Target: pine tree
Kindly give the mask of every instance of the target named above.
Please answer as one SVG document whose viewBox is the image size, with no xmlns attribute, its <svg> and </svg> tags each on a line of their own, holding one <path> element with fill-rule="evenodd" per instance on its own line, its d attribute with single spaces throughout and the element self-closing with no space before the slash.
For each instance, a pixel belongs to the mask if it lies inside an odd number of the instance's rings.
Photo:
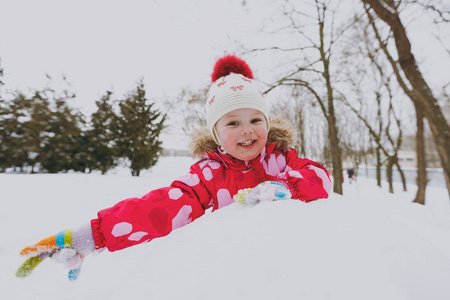
<svg viewBox="0 0 450 300">
<path fill-rule="evenodd" d="M 82 127 L 84 123 L 83 117 L 81 113 L 71 108 L 68 103 L 68 100 L 76 96 L 65 89 L 60 96 L 54 90 L 50 90 L 54 106 L 49 119 L 49 127 L 50 135 L 43 148 L 42 154 L 39 160 L 45 170 L 51 173 L 55 173 L 63 171 L 73 170 L 78 171 L 84 171 L 86 165 L 80 156 L 84 150 L 80 142 L 82 139 Z"/>
<path fill-rule="evenodd" d="M 10 124 L 11 115 L 10 112 L 9 102 L 2 98 L 0 98 L 0 172 L 4 172 L 6 168 L 13 166 L 11 160 L 12 148 L 10 142 L 10 137 L 12 132 Z"/>
<path fill-rule="evenodd" d="M 34 96 L 30 98 L 21 92 L 17 91 L 13 99 L 7 102 L 3 101 L 1 110 L 0 131 L 1 148 L 0 161 L 1 168 L 6 168 L 11 167 L 18 168 L 22 171 L 27 167 L 31 167 L 31 172 L 34 172 L 34 167 L 38 161 L 37 158 L 42 151 L 41 150 L 43 143 L 43 133 L 48 126 L 48 119 L 49 115 L 48 102 L 46 98 L 42 96 L 40 92 L 36 91 Z"/>
<path fill-rule="evenodd" d="M 75 96 L 66 89 L 60 93 L 48 87 L 40 91 L 35 91 L 32 96 L 28 96 L 18 90 L 12 99 L 7 101 L 0 97 L 0 172 L 12 166 L 15 170 L 36 172 L 35 167 L 39 167 L 38 171 L 56 172 L 69 170 L 84 171 L 85 167 L 85 158 L 83 153 L 84 139 L 82 132 L 83 116 L 78 112 L 69 107 L 67 101 Z"/>
<path fill-rule="evenodd" d="M 2 89 L 0 89 L 0 168 L 0 172 L 4 172 L 9 166 L 9 161 L 8 163 L 9 157 L 8 152 L 11 150 L 6 143 L 7 141 L 6 125 L 9 113 L 9 105 L 5 99 L 3 98 Z M 0 64 L 0 88 L 4 85 L 2 80 L 3 76 L 3 69 Z M 1 58 L 0 61 L 1 63 Z"/>
<path fill-rule="evenodd" d="M 50 131 L 49 121 L 51 118 L 52 113 L 49 106 L 50 106 L 49 100 L 45 94 L 45 93 L 39 91 L 35 91 L 35 94 L 31 97 L 30 108 L 30 120 L 25 125 L 29 133 L 27 142 L 28 156 L 28 163 L 31 167 L 31 171 L 32 173 L 36 172 L 35 168 L 37 165 L 41 168 L 40 162 L 43 155 L 44 148 L 52 134 Z"/>
<path fill-rule="evenodd" d="M 120 108 L 121 116 L 116 119 L 115 126 L 115 131 L 117 135 L 117 148 L 120 156 L 129 160 L 131 171 L 133 176 L 139 176 L 141 170 L 150 168 L 155 165 L 162 152 L 161 142 L 159 136 L 164 128 L 164 123 L 167 116 L 158 110 L 153 108 L 155 103 L 150 103 L 146 97 L 143 80 L 141 78 L 136 88 L 124 101 L 119 104 Z"/>
<path fill-rule="evenodd" d="M 19 168 L 22 172 L 27 164 L 28 156 L 27 142 L 28 138 L 28 131 L 25 124 L 30 119 L 29 110 L 29 101 L 24 94 L 18 92 L 12 100 L 4 103 L 1 129 L 1 146 L 0 163 L 2 168 L 6 168 L 10 167 Z"/>
<path fill-rule="evenodd" d="M 108 91 L 100 100 L 96 101 L 97 111 L 91 115 L 91 122 L 90 120 L 91 129 L 86 132 L 88 159 L 88 166 L 90 170 L 96 169 L 101 171 L 104 175 L 109 169 L 114 168 L 117 164 L 117 152 L 115 146 L 113 127 L 114 129 L 113 123 L 117 118 L 113 110 L 113 107 L 111 101 L 112 92 Z"/>
</svg>

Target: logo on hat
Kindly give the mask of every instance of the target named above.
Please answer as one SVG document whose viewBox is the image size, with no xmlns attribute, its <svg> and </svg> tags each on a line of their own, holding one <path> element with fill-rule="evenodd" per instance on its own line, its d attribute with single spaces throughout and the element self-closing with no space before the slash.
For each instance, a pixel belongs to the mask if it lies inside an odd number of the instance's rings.
<svg viewBox="0 0 450 300">
<path fill-rule="evenodd" d="M 243 89 L 244 85 L 239 85 L 241 86 L 233 86 L 229 88 L 233 90 L 233 91 L 237 91 L 238 89 L 241 90 Z"/>
</svg>

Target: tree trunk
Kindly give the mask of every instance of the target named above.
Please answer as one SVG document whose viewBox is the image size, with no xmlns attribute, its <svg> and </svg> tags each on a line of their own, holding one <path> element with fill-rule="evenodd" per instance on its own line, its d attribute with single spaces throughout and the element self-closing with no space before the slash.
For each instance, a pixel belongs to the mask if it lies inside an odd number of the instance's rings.
<svg viewBox="0 0 450 300">
<path fill-rule="evenodd" d="M 377 146 L 376 151 L 376 159 L 377 157 L 376 166 L 376 176 L 377 184 L 380 188 L 381 186 L 381 151 L 379 146 Z"/>
<path fill-rule="evenodd" d="M 333 192 L 343 195 L 342 185 L 342 181 L 343 173 L 341 157 L 341 150 L 339 144 L 337 129 L 335 120 L 328 122 L 329 126 L 329 136 L 332 160 L 333 170 Z M 334 113 L 332 117 L 330 118 L 334 119 Z"/>
<path fill-rule="evenodd" d="M 389 193 L 394 193 L 393 184 L 393 172 L 394 158 L 395 157 L 392 156 L 388 157 L 388 162 L 386 168 L 386 175 L 389 187 Z"/>
<path fill-rule="evenodd" d="M 306 155 L 305 134 L 303 133 L 305 132 L 304 127 L 303 108 L 302 110 L 301 105 L 298 110 L 297 119 L 298 128 L 299 136 L 299 140 L 298 142 L 300 147 L 299 152 L 301 156 L 301 157 L 305 157 Z"/>
<path fill-rule="evenodd" d="M 360 160 L 358 159 L 355 163 L 355 180 L 356 180 L 359 174 L 359 170 Z"/>
<path fill-rule="evenodd" d="M 416 105 L 416 119 L 417 124 L 416 143 L 417 170 L 417 183 L 418 189 L 415 198 L 413 202 L 425 205 L 425 195 L 427 183 L 426 158 L 426 154 L 424 132 L 424 128 L 423 111 L 420 107 Z"/>
<path fill-rule="evenodd" d="M 399 158 L 395 157 L 395 165 L 396 165 L 401 178 L 403 189 L 404 192 L 408 191 L 407 190 L 406 178 L 402 169 L 401 168 L 400 164 L 398 163 L 398 159 Z"/>
<path fill-rule="evenodd" d="M 331 79 L 329 73 L 329 62 L 326 58 L 322 46 L 321 49 L 321 55 L 325 70 L 323 75 L 325 79 L 326 83 L 327 90 L 328 112 L 327 118 L 328 124 L 328 128 L 332 160 L 333 170 L 333 190 L 334 192 L 342 195 L 343 193 L 342 185 L 343 181 L 343 173 L 341 151 L 342 153 L 339 143 L 339 138 L 338 129 L 336 125 L 336 118 L 334 108 L 333 89 L 331 85 Z"/>
<path fill-rule="evenodd" d="M 392 0 L 387 1 L 371 0 L 361 0 L 370 6 L 383 21 L 391 27 L 395 41 L 398 54 L 398 59 L 401 67 L 405 75 L 412 87 L 417 100 L 422 106 L 424 111 L 424 115 L 428 120 L 434 139 L 446 180 L 448 191 L 450 195 L 450 128 L 440 107 L 437 100 L 433 95 L 431 90 L 422 75 L 415 60 L 415 58 L 411 51 L 411 45 L 403 25 L 398 14 L 394 9 Z"/>
<path fill-rule="evenodd" d="M 367 159 L 367 155 L 365 155 L 364 158 L 364 160 L 366 168 L 365 167 L 366 171 L 366 177 L 369 178 L 368 163 Z"/>
</svg>

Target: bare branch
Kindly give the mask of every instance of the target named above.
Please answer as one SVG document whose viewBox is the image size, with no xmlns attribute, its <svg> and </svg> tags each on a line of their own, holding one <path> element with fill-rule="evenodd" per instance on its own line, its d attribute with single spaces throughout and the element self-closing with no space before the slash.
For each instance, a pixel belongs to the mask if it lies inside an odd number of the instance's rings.
<svg viewBox="0 0 450 300">
<path fill-rule="evenodd" d="M 286 86 L 300 86 L 304 87 L 311 92 L 316 99 L 320 106 L 322 111 L 327 118 L 328 114 L 328 111 L 324 103 L 324 102 L 317 91 L 307 82 L 303 80 L 299 79 L 289 78 L 284 78 L 274 83 L 276 84 L 272 86 L 267 90 L 263 93 L 265 94 L 269 92 L 275 88 L 283 85 Z"/>
<path fill-rule="evenodd" d="M 286 51 L 286 52 L 291 51 L 302 51 L 307 49 L 311 49 L 315 47 L 310 46 L 294 48 L 283 48 L 275 46 L 272 47 L 262 48 L 255 48 L 249 51 L 250 52 L 259 52 L 271 50 Z"/>
<path fill-rule="evenodd" d="M 406 81 L 408 80 L 403 79 L 402 75 L 398 66 L 398 64 L 393 58 L 387 48 L 387 42 L 383 41 L 376 26 L 373 16 L 370 12 L 368 7 L 366 7 L 366 13 L 369 19 L 370 24 L 373 30 L 381 48 L 385 54 L 393 70 L 399 84 L 402 88 L 405 93 L 413 102 L 417 103 L 417 99 L 416 99 L 414 94 L 410 88 L 408 87 Z"/>
<path fill-rule="evenodd" d="M 374 139 L 376 144 L 377 144 L 384 154 L 388 157 L 390 156 L 389 153 L 386 149 L 382 144 L 381 142 L 380 135 L 375 132 L 375 131 L 369 123 L 356 108 L 351 105 L 344 95 L 341 95 L 341 99 L 344 104 L 353 111 L 356 115 L 364 124 L 367 128 Z"/>
<path fill-rule="evenodd" d="M 436 14 L 438 16 L 433 19 L 434 23 L 450 23 L 450 11 L 449 9 L 445 7 L 441 9 L 442 8 L 438 8 L 435 4 L 434 1 L 427 1 L 427 3 L 423 3 L 422 1 L 416 0 L 406 0 L 403 2 L 410 4 L 414 4 L 418 5 L 422 7 L 426 10 Z"/>
</svg>

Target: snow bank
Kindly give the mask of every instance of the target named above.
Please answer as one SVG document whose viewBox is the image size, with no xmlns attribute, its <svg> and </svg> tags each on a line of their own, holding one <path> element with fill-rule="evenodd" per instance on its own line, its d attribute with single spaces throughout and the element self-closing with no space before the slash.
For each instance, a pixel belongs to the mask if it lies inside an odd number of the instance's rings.
<svg viewBox="0 0 450 300">
<path fill-rule="evenodd" d="M 203 217 L 161 239 L 113 253 L 105 252 L 86 258 L 80 277 L 76 282 L 68 282 L 66 272 L 60 265 L 49 262 L 42 263 L 28 279 L 14 278 L 15 269 L 24 261 L 18 254 L 22 247 L 68 227 L 77 226 L 95 216 L 96 211 L 127 197 L 143 194 L 150 189 L 169 184 L 173 179 L 187 172 L 191 160 L 184 158 L 163 158 L 155 168 L 140 178 L 133 178 L 121 172 L 107 176 L 78 174 L 50 175 L 0 175 L 0 198 L 5 209 L 0 212 L 1 240 L 0 244 L 1 282 L 0 298 L 5 299 L 260 299 L 450 299 L 450 211 L 448 195 L 445 189 L 428 189 L 428 206 L 409 203 L 414 193 L 414 187 L 410 187 L 410 192 L 390 195 L 383 189 L 377 188 L 373 181 L 360 179 L 358 183 L 344 186 L 345 196 L 336 195 L 309 203 L 290 200 L 247 206 L 234 204 Z"/>
</svg>

